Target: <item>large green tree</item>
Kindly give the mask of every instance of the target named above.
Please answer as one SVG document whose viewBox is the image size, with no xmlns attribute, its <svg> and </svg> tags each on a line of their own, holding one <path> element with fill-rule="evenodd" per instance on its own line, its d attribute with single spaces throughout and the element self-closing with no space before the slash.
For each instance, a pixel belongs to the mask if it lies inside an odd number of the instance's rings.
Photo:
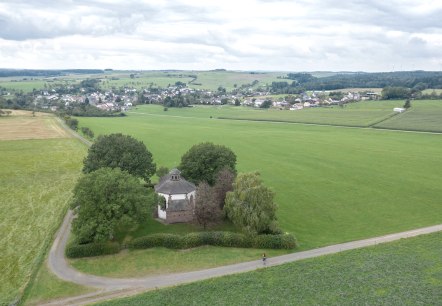
<svg viewBox="0 0 442 306">
<path fill-rule="evenodd" d="M 227 193 L 226 200 L 224 208 L 228 218 L 236 225 L 245 231 L 252 234 L 271 233 L 279 232 L 276 220 L 276 213 L 277 207 L 273 200 L 274 194 L 268 187 L 264 186 L 258 172 L 252 173 L 242 173 L 238 175 L 233 185 L 233 191 Z"/>
<path fill-rule="evenodd" d="M 151 177 L 156 171 L 156 166 L 152 159 L 152 155 L 143 143 L 130 136 L 118 133 L 103 136 L 99 136 L 89 149 L 87 157 L 84 160 L 83 173 L 89 173 L 103 167 L 118 168 L 126 171 L 135 176 L 142 178 L 147 182 L 149 182 Z"/>
<path fill-rule="evenodd" d="M 102 242 L 112 239 L 117 231 L 130 229 L 146 219 L 155 201 L 154 193 L 143 187 L 140 183 L 138 179 L 128 173 L 117 168 L 113 169 L 109 168 L 102 168 L 81 177 L 74 189 L 74 195 L 71 207 L 76 209 L 77 218 L 73 220 L 73 232 L 80 243 L 97 242 Z"/>
<path fill-rule="evenodd" d="M 216 145 L 207 141 L 206 143 L 201 143 L 193 146 L 182 156 L 179 168 L 183 177 L 197 184 L 204 181 L 211 185 L 215 183 L 217 173 L 224 168 L 229 168 L 234 173 L 236 173 L 236 155 L 231 149 L 221 145 Z"/>
</svg>

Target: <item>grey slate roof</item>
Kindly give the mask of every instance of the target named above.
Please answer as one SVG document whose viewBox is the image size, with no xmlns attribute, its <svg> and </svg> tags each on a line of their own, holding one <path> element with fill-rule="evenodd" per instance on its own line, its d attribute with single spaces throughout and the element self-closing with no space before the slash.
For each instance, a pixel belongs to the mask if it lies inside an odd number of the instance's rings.
<svg viewBox="0 0 442 306">
<path fill-rule="evenodd" d="M 155 191 L 159 193 L 168 194 L 187 194 L 196 190 L 195 185 L 191 183 L 180 177 L 180 171 L 177 169 L 172 169 L 168 174 L 161 178 L 159 183 L 155 187 Z M 172 175 L 178 176 L 178 179 L 172 179 Z"/>
</svg>

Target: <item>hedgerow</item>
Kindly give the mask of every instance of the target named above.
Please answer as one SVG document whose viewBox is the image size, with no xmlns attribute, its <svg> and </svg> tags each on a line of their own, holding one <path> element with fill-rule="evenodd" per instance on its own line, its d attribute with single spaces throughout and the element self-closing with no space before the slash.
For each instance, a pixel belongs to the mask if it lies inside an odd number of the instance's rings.
<svg viewBox="0 0 442 306">
<path fill-rule="evenodd" d="M 280 249 L 292 249 L 296 247 L 296 242 L 295 237 L 289 234 L 267 235 L 247 235 L 238 233 L 226 232 L 219 232 L 195 232 L 184 235 L 170 234 L 153 234 L 133 239 L 128 245 L 128 249 L 143 249 L 155 247 L 164 247 L 174 249 L 183 249 L 206 245 L 226 247 L 255 248 Z"/>
<path fill-rule="evenodd" d="M 114 254 L 118 253 L 121 249 L 120 244 L 116 242 L 108 242 L 106 243 L 100 243 L 78 244 L 71 244 L 66 247 L 65 253 L 68 258 L 73 258 L 88 257 L 104 255 Z"/>
</svg>

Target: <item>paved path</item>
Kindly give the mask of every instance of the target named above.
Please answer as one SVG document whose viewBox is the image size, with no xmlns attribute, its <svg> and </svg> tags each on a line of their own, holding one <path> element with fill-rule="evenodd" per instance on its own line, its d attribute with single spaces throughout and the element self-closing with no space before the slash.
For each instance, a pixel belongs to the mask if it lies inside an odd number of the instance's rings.
<svg viewBox="0 0 442 306">
<path fill-rule="evenodd" d="M 129 278 L 121 279 L 96 276 L 85 274 L 78 271 L 69 266 L 64 256 L 64 250 L 67 242 L 73 216 L 70 210 L 65 218 L 61 227 L 58 232 L 55 240 L 49 254 L 48 264 L 51 271 L 64 280 L 99 289 L 98 292 L 48 303 L 48 305 L 79 305 L 110 298 L 136 294 L 142 291 L 171 286 L 216 277 L 255 270 L 263 267 L 261 260 L 246 262 L 198 271 L 170 274 L 140 278 Z M 299 260 L 337 253 L 343 251 L 360 248 L 393 241 L 405 238 L 442 231 L 442 224 L 368 239 L 338 244 L 306 251 L 279 256 L 268 259 L 267 266 L 274 266 Z"/>
</svg>

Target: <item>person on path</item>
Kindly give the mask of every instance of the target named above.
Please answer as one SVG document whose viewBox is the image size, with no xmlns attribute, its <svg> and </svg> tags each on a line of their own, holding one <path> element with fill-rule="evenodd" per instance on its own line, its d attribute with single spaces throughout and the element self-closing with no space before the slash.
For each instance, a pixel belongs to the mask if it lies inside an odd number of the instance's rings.
<svg viewBox="0 0 442 306">
<path fill-rule="evenodd" d="M 263 263 L 264 267 L 266 264 L 266 260 L 267 258 L 265 253 L 263 253 L 262 258 Z"/>
</svg>

